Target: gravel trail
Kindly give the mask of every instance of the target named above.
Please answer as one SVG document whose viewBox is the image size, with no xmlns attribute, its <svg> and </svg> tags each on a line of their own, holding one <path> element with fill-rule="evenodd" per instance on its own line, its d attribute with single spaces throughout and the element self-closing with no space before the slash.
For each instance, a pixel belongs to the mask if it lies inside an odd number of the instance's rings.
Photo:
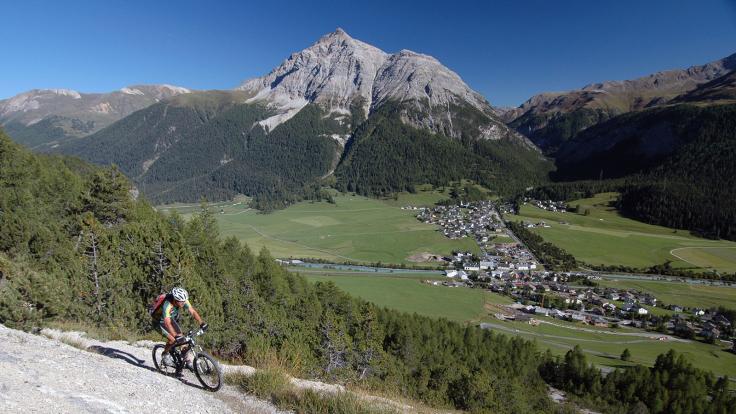
<svg viewBox="0 0 736 414">
<path fill-rule="evenodd" d="M 165 376 L 155 371 L 151 359 L 152 341 L 142 341 L 133 345 L 122 341 L 102 342 L 90 339 L 77 332 L 62 332 L 44 329 L 39 336 L 1 326 L 0 327 L 0 412 L 61 413 L 109 413 L 116 414 L 149 412 L 238 413 L 281 413 L 268 402 L 247 396 L 226 385 L 216 393 L 204 391 L 192 373 L 187 373 L 182 380 Z"/>
</svg>

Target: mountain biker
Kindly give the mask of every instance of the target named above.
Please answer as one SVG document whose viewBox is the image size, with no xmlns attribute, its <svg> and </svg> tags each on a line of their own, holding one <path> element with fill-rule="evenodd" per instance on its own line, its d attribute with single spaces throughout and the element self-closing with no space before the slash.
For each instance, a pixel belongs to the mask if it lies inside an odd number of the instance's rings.
<svg viewBox="0 0 736 414">
<path fill-rule="evenodd" d="M 164 351 L 162 361 L 164 365 L 173 366 L 175 365 L 170 352 L 174 345 L 183 338 L 182 331 L 178 324 L 179 314 L 179 310 L 183 309 L 188 311 L 200 325 L 200 329 L 206 329 L 207 325 L 203 321 L 199 314 L 189 301 L 189 296 L 187 291 L 180 287 L 175 287 L 166 297 L 161 305 L 152 315 L 153 319 L 154 329 L 158 328 L 162 334 L 166 337 L 167 341 Z M 186 363 L 191 369 L 191 360 Z M 185 349 L 181 350 L 186 353 Z"/>
</svg>

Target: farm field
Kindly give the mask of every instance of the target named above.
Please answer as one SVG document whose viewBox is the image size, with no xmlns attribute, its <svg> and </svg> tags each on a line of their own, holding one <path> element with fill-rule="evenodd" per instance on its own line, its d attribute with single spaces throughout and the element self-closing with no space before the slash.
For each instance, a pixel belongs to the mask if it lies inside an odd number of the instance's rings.
<svg viewBox="0 0 736 414">
<path fill-rule="evenodd" d="M 486 314 L 485 307 L 487 303 L 500 304 L 508 304 L 513 303 L 509 298 L 493 293 L 478 289 L 462 288 L 452 288 L 421 283 L 421 279 L 436 279 L 437 274 L 425 276 L 416 275 L 406 276 L 398 276 L 390 274 L 343 274 L 336 272 L 320 270 L 321 271 L 298 271 L 312 282 L 320 282 L 333 281 L 340 289 L 352 295 L 356 296 L 382 307 L 386 307 L 408 313 L 415 313 L 435 318 L 443 318 L 459 322 L 465 322 L 478 320 Z"/>
<path fill-rule="evenodd" d="M 246 201 L 211 204 L 210 208 L 215 214 L 222 237 L 233 236 L 248 244 L 252 250 L 257 251 L 264 247 L 268 248 L 274 257 L 287 258 L 300 258 L 309 257 L 341 262 L 350 261 L 365 263 L 419 264 L 410 256 L 428 253 L 442 256 L 450 254 L 452 250 L 479 251 L 475 241 L 467 238 L 456 240 L 447 239 L 438 232 L 436 226 L 416 221 L 414 210 L 404 210 L 383 200 L 343 194 L 338 194 L 334 196 L 335 204 L 324 202 L 302 202 L 267 215 L 248 208 Z M 430 203 L 445 197 L 436 190 L 414 194 L 403 194 L 391 203 L 407 204 Z M 199 205 L 159 206 L 162 211 L 175 209 L 185 216 L 199 210 Z"/>
<path fill-rule="evenodd" d="M 598 365 L 615 368 L 638 363 L 643 365 L 652 366 L 657 356 L 671 349 L 676 350 L 700 368 L 712 371 L 717 374 L 732 377 L 736 374 L 736 354 L 727 352 L 726 348 L 718 345 L 711 345 L 696 341 L 666 340 L 657 340 L 663 335 L 632 329 L 605 329 L 588 327 L 578 324 L 544 318 L 540 320 L 552 321 L 555 325 L 543 323 L 538 326 L 532 326 L 527 323 L 504 321 L 488 318 L 487 322 L 493 325 L 492 330 L 521 336 L 536 341 L 541 349 L 549 348 L 553 354 L 562 355 L 577 344 L 586 352 L 590 361 Z M 632 362 L 621 361 L 619 357 L 625 348 L 629 349 L 632 355 Z"/>
<path fill-rule="evenodd" d="M 736 308 L 736 287 L 720 286 L 713 286 L 667 281 L 621 280 L 611 280 L 604 279 L 597 281 L 601 286 L 621 289 L 628 288 L 650 293 L 655 296 L 658 300 L 666 304 L 676 304 L 681 306 L 707 308 L 721 306 L 729 308 Z"/>
<path fill-rule="evenodd" d="M 616 199 L 616 193 L 602 193 L 592 198 L 573 201 L 567 204 L 573 207 L 580 205 L 580 212 L 588 211 L 588 215 L 568 212 L 550 212 L 528 204 L 522 206 L 518 215 L 506 215 L 506 219 L 536 223 L 543 220 L 552 227 L 546 228 L 541 227 L 530 229 L 548 241 L 568 251 L 578 259 L 590 264 L 621 265 L 644 268 L 670 261 L 673 267 L 707 270 L 712 269 L 727 272 L 736 272 L 736 243 L 727 241 L 714 241 L 693 236 L 687 231 L 651 225 L 623 217 L 608 203 Z"/>
</svg>

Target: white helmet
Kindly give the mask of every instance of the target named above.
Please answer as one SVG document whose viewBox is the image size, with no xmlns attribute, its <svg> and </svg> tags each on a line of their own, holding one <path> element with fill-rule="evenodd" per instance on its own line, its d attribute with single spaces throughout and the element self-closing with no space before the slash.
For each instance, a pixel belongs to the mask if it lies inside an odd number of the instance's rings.
<svg viewBox="0 0 736 414">
<path fill-rule="evenodd" d="M 184 302 L 188 300 L 188 292 L 184 289 L 180 287 L 176 287 L 172 289 L 171 293 L 174 299 L 178 301 Z"/>
</svg>

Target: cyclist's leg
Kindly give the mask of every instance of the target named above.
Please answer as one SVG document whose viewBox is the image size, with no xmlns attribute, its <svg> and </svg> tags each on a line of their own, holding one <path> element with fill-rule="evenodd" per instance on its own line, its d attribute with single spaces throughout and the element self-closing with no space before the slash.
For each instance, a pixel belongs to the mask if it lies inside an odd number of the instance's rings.
<svg viewBox="0 0 736 414">
<path fill-rule="evenodd" d="M 167 341 L 164 352 L 170 352 L 175 342 L 176 338 L 170 334 L 165 327 L 162 319 L 159 323 L 159 328 L 162 334 L 166 337 Z M 181 329 L 178 324 L 176 320 L 172 318 L 171 321 L 172 326 L 177 335 L 181 334 Z"/>
</svg>

